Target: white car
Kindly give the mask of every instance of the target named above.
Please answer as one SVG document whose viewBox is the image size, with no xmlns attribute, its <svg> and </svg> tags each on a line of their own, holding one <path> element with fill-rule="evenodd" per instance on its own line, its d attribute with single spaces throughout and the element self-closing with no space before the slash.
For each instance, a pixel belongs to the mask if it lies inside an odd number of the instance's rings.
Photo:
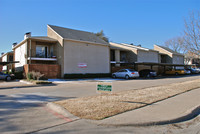
<svg viewBox="0 0 200 134">
<path fill-rule="evenodd" d="M 186 69 L 184 70 L 185 72 L 185 74 L 191 74 L 191 71 Z"/>
<path fill-rule="evenodd" d="M 135 78 L 139 77 L 139 73 L 137 71 L 130 69 L 123 69 L 119 70 L 119 71 L 112 74 L 112 77 L 115 78 L 123 78 L 127 79 L 131 78 Z"/>
<path fill-rule="evenodd" d="M 200 73 L 200 68 L 194 68 L 192 69 L 196 70 L 197 73 Z"/>
</svg>

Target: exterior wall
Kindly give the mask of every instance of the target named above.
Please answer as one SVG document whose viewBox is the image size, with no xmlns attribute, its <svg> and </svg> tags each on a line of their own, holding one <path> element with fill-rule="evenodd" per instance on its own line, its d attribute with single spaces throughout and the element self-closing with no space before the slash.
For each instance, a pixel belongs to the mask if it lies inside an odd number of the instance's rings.
<svg viewBox="0 0 200 134">
<path fill-rule="evenodd" d="M 18 47 L 14 50 L 14 59 L 15 61 L 19 61 L 19 63 L 15 63 L 15 70 L 18 71 L 23 71 L 23 67 L 26 63 L 27 65 L 27 59 L 26 61 L 27 55 L 27 44 L 25 41 L 25 43 Z"/>
<path fill-rule="evenodd" d="M 140 62 L 153 62 L 158 63 L 159 57 L 158 56 L 158 52 L 150 51 L 144 51 L 138 50 L 137 57 L 137 61 Z"/>
<path fill-rule="evenodd" d="M 12 63 L 13 59 L 13 53 L 9 53 L 11 52 L 7 53 L 6 54 L 2 56 L 2 62 L 10 62 L 11 61 Z M 2 70 L 3 72 L 8 71 L 8 72 L 12 71 L 13 67 L 13 64 L 8 64 L 3 66 L 2 65 Z"/>
<path fill-rule="evenodd" d="M 0 65 L 0 73 L 2 71 L 3 65 Z M 0 62 L 2 62 L 2 58 L 0 56 Z"/>
<path fill-rule="evenodd" d="M 60 65 L 54 64 L 29 64 L 29 65 L 27 64 L 25 65 L 24 66 L 24 70 L 27 75 L 28 71 L 28 65 L 29 67 L 29 72 L 33 71 L 37 72 L 41 72 L 39 73 L 44 74 L 45 77 L 50 78 L 60 78 Z"/>
<path fill-rule="evenodd" d="M 64 42 L 63 41 L 64 39 L 55 32 L 49 27 L 47 25 L 47 36 L 54 39 L 58 40 L 58 42 L 54 47 L 55 52 L 57 59 L 58 64 L 61 65 L 61 73 L 63 77 L 64 71 L 64 50 L 63 46 Z"/>
<path fill-rule="evenodd" d="M 121 69 L 134 69 L 134 67 L 120 66 L 114 66 L 112 67 L 111 68 L 111 73 L 113 73 L 119 71 Z"/>
<path fill-rule="evenodd" d="M 137 62 L 137 56 L 135 52 L 136 51 L 131 50 L 133 51 L 128 51 L 127 54 L 127 61 L 130 63 Z"/>
<path fill-rule="evenodd" d="M 184 56 L 178 55 L 173 55 L 173 64 L 184 64 Z"/>
<path fill-rule="evenodd" d="M 165 62 L 160 61 L 162 60 L 161 55 L 163 54 L 159 54 L 159 61 L 158 59 L 159 63 L 168 63 L 172 64 L 172 59 L 169 55 L 165 55 L 164 58 L 165 58 Z"/>
<path fill-rule="evenodd" d="M 150 65 L 138 65 L 137 67 L 137 71 L 140 71 L 146 69 L 151 69 L 157 72 L 158 73 L 159 66 L 154 66 L 156 65 L 152 66 L 152 69 Z"/>
<path fill-rule="evenodd" d="M 173 57 L 172 53 L 171 53 L 166 50 L 155 45 L 154 46 L 154 50 L 160 51 L 158 52 L 161 53 L 168 55 L 166 58 L 166 63 L 171 63 L 172 65 L 173 61 Z M 160 64 L 161 62 L 161 56 L 159 62 Z"/>
<path fill-rule="evenodd" d="M 8 60 L 7 54 L 2 57 L 2 62 L 7 62 Z M 7 65 L 4 65 L 2 69 L 4 71 L 8 71 L 7 68 L 8 70 Z"/>
<path fill-rule="evenodd" d="M 83 43 L 79 42 L 65 41 L 64 44 L 64 74 L 83 73 L 110 73 L 110 59 L 109 61 L 110 55 L 109 57 L 110 51 L 109 46 L 107 46 L 92 44 Z M 83 63 L 87 65 L 87 67 L 85 68 L 81 68 L 77 66 L 81 63 Z"/>
<path fill-rule="evenodd" d="M 35 57 L 36 53 L 36 42 L 31 40 L 31 49 L 30 48 L 30 40 L 28 40 L 27 45 L 27 57 L 26 55 L 27 58 L 31 56 L 31 57 Z M 30 56 L 30 51 L 31 51 L 31 55 Z"/>
<path fill-rule="evenodd" d="M 155 45 L 154 46 L 154 50 L 159 51 L 161 53 L 166 54 L 170 56 L 172 59 L 172 53 L 169 52 Z"/>
<path fill-rule="evenodd" d="M 115 50 L 115 60 L 116 62 L 120 62 L 120 50 Z"/>
</svg>

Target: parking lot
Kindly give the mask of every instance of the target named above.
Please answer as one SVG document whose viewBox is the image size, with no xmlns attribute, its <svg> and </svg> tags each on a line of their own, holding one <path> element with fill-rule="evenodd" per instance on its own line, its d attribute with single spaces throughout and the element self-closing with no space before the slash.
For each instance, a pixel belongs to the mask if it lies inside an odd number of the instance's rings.
<svg viewBox="0 0 200 134">
<path fill-rule="evenodd" d="M 74 132 L 81 133 L 83 129 L 86 134 L 91 129 L 93 132 L 99 129 L 105 129 L 104 133 L 112 131 L 112 132 L 123 133 L 125 128 L 121 128 L 117 129 L 115 128 L 99 127 L 93 124 L 89 124 L 83 120 L 75 121 L 77 122 L 68 123 L 64 120 L 57 117 L 47 110 L 45 108 L 45 104 L 52 101 L 66 99 L 96 95 L 97 95 L 96 88 L 97 82 L 102 81 L 108 81 L 112 82 L 113 88 L 113 92 L 118 92 L 128 90 L 141 89 L 143 88 L 169 84 L 174 83 L 187 81 L 196 79 L 200 79 L 200 75 L 186 75 L 182 76 L 173 76 L 156 78 L 146 79 L 140 79 L 142 78 L 126 80 L 122 79 L 96 79 L 74 80 L 69 80 L 62 82 L 55 82 L 51 85 L 44 86 L 36 85 L 38 86 L 19 82 L 20 81 L 9 81 L 11 82 L 0 81 L 0 99 L 1 103 L 0 108 L 0 120 L 2 120 L 0 124 L 0 129 L 1 133 L 24 133 L 37 132 L 39 133 L 43 131 L 48 133 L 48 131 L 58 132 L 62 132 L 64 133 L 70 130 L 77 130 Z M 78 125 L 82 129 L 77 129 Z M 132 131 L 132 129 L 130 128 L 127 130 Z"/>
</svg>

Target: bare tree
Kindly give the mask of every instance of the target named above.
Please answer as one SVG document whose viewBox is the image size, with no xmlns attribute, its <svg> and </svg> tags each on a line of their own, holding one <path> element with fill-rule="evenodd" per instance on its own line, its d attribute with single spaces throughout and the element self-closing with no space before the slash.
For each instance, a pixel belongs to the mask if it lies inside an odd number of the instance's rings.
<svg viewBox="0 0 200 134">
<path fill-rule="evenodd" d="M 185 47 L 185 41 L 183 37 L 177 37 L 170 39 L 166 41 L 164 45 L 169 48 L 175 51 L 176 52 L 182 53 L 186 53 L 187 51 L 187 49 Z"/>
<path fill-rule="evenodd" d="M 107 42 L 109 42 L 109 40 L 105 35 L 102 29 L 100 32 L 95 33 L 96 35 L 102 39 Z"/>
<path fill-rule="evenodd" d="M 196 55 L 200 56 L 200 12 L 192 12 L 187 20 L 186 18 L 185 21 L 185 28 L 184 33 L 185 47 L 187 50 Z"/>
<path fill-rule="evenodd" d="M 185 54 L 184 60 L 186 65 L 189 64 L 193 63 L 192 62 L 192 59 L 196 58 L 196 56 L 193 52 L 189 51 Z"/>
</svg>

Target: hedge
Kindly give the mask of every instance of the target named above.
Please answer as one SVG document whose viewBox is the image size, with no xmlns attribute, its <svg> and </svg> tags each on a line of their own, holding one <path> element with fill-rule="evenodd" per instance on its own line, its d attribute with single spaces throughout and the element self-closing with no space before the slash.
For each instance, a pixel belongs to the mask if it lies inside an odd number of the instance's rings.
<svg viewBox="0 0 200 134">
<path fill-rule="evenodd" d="M 70 79 L 85 78 L 100 78 L 107 77 L 111 77 L 111 73 L 98 73 L 96 74 L 88 73 L 86 74 L 64 74 L 64 79 Z"/>
</svg>

